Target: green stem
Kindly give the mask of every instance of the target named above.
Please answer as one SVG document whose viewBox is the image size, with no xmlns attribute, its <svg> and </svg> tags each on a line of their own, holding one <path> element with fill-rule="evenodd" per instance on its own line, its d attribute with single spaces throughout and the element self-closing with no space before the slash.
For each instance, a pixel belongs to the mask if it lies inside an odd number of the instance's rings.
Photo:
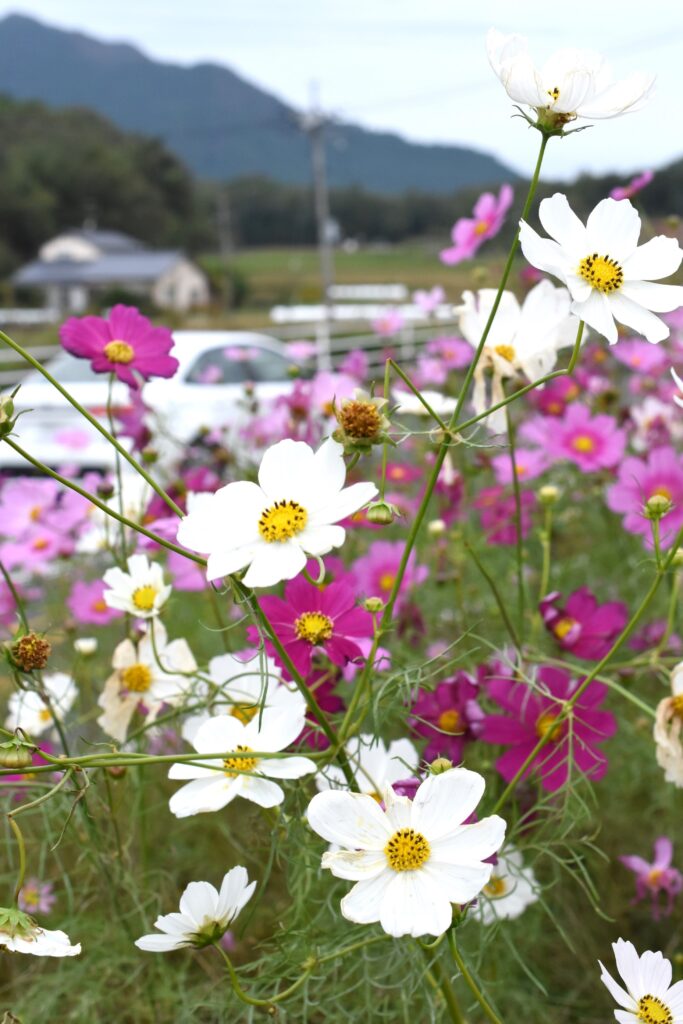
<svg viewBox="0 0 683 1024">
<path fill-rule="evenodd" d="M 517 577 L 518 621 L 520 636 L 523 643 L 525 631 L 525 602 L 524 579 L 524 564 L 522 526 L 522 514 L 521 491 L 517 469 L 515 441 L 515 428 L 511 419 L 509 406 L 505 406 L 505 412 L 511 463 L 512 480 L 515 508 L 514 518 Z"/>
<path fill-rule="evenodd" d="M 3 563 L 0 560 L 0 571 L 7 585 L 15 604 L 22 627 L 28 632 L 30 631 L 29 623 L 25 611 L 24 604 L 17 591 L 12 580 Z"/>
<path fill-rule="evenodd" d="M 497 585 L 469 543 L 465 542 L 464 547 L 472 559 L 489 586 L 496 602 L 503 621 L 507 629 L 514 646 L 519 650 L 520 646 L 519 638 L 507 611 L 505 604 L 499 592 Z"/>
<path fill-rule="evenodd" d="M 426 958 L 428 969 L 432 973 L 443 996 L 451 1021 L 455 1024 L 467 1024 L 466 1019 L 461 1009 L 450 979 L 437 958 L 432 960 L 430 950 L 425 948 L 418 940 L 418 945 Z"/>
<path fill-rule="evenodd" d="M 121 459 L 119 452 L 115 449 L 115 463 L 118 494 L 117 498 L 119 514 L 123 517 L 123 485 Z M 110 436 L 115 439 L 114 422 L 112 408 L 112 404 L 114 380 L 114 373 L 110 371 L 108 389 L 106 410 Z M 120 522 L 120 538 L 122 563 L 125 567 L 126 559 L 127 555 L 125 529 L 124 525 Z"/>
<path fill-rule="evenodd" d="M 170 509 L 180 516 L 184 515 L 182 510 L 136 460 L 98 420 L 93 416 L 52 376 L 48 370 L 27 351 L 0 330 L 0 338 L 28 363 L 45 377 L 80 414 L 88 421 L 145 480 Z"/>
<path fill-rule="evenodd" d="M 387 366 L 390 366 L 406 384 L 428 413 L 444 431 L 448 430 L 447 423 L 435 412 L 409 377 L 393 359 L 387 359 Z M 385 384 L 385 397 L 388 397 L 388 390 Z"/>
<path fill-rule="evenodd" d="M 315 962 L 305 969 L 303 974 L 291 985 L 287 989 L 268 999 L 262 999 L 251 996 L 242 988 L 232 963 L 227 953 L 217 942 L 214 946 L 222 957 L 228 970 L 233 990 L 240 1000 L 249 1005 L 269 1008 L 293 995 L 308 979 L 316 966 Z"/>
<path fill-rule="evenodd" d="M 8 821 L 14 833 L 18 845 L 19 861 L 19 868 L 18 877 L 15 889 L 14 898 L 15 903 L 18 903 L 18 898 L 24 883 L 26 868 L 26 854 L 24 838 L 20 828 L 10 812 L 7 816 Z"/>
<path fill-rule="evenodd" d="M 484 996 L 466 965 L 458 949 L 454 932 L 452 929 L 448 934 L 448 942 L 453 957 L 465 981 L 487 1017 L 494 1024 L 502 1024 L 502 1021 L 494 1011 Z"/>
</svg>

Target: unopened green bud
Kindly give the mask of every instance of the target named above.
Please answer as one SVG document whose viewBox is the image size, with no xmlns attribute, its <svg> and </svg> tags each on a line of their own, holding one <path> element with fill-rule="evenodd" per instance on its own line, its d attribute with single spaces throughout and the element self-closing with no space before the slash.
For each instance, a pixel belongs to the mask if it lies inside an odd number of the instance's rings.
<svg viewBox="0 0 683 1024">
<path fill-rule="evenodd" d="M 557 503 L 561 495 L 560 489 L 553 485 L 544 485 L 538 489 L 538 498 L 540 503 L 546 506 L 551 506 Z"/>
<path fill-rule="evenodd" d="M 22 769 L 31 765 L 33 756 L 34 747 L 26 743 L 17 736 L 4 743 L 0 744 L 0 764 L 3 768 L 14 769 Z"/>
<path fill-rule="evenodd" d="M 671 511 L 673 504 L 671 500 L 668 496 L 661 494 L 653 494 L 646 502 L 643 509 L 643 513 L 645 517 L 651 520 L 658 520 L 664 517 Z"/>
<path fill-rule="evenodd" d="M 384 603 L 381 598 L 375 596 L 364 599 L 363 606 L 369 613 L 376 614 L 382 612 L 384 608 Z"/>
<path fill-rule="evenodd" d="M 439 757 L 430 763 L 429 768 L 430 774 L 435 775 L 443 774 L 453 768 L 453 762 L 445 757 Z"/>
<path fill-rule="evenodd" d="M 372 503 L 368 506 L 366 514 L 369 521 L 377 525 L 390 525 L 402 514 L 393 504 L 382 501 Z"/>
<path fill-rule="evenodd" d="M 146 447 L 141 451 L 141 456 L 143 463 L 148 465 L 152 465 L 156 463 L 158 459 L 158 454 L 157 450 L 151 447 Z"/>
<path fill-rule="evenodd" d="M 683 566 L 683 549 L 678 547 L 673 556 L 672 561 L 672 565 L 677 568 Z"/>
<path fill-rule="evenodd" d="M 96 493 L 99 498 L 106 501 L 112 498 L 115 492 L 113 484 L 107 481 L 103 481 L 96 487 Z"/>
</svg>

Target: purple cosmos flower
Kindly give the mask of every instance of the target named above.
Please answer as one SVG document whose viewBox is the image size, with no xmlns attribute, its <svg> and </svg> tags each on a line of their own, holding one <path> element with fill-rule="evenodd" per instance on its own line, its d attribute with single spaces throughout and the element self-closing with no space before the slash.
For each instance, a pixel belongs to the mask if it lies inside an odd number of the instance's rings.
<svg viewBox="0 0 683 1024">
<path fill-rule="evenodd" d="M 606 502 L 610 510 L 623 516 L 622 526 L 629 532 L 642 535 L 648 547 L 652 547 L 651 523 L 643 514 L 643 506 L 653 495 L 662 495 L 672 501 L 673 506 L 660 522 L 662 543 L 671 542 L 683 523 L 683 463 L 675 450 L 667 445 L 653 450 L 645 458 L 627 457 L 619 467 L 617 482 L 607 489 Z"/>
<path fill-rule="evenodd" d="M 381 316 L 372 321 L 372 328 L 378 336 L 388 338 L 392 337 L 400 332 L 404 326 L 405 322 L 404 318 L 399 309 L 391 307 L 385 310 Z"/>
<path fill-rule="evenodd" d="M 498 234 L 514 198 L 514 193 L 510 184 L 503 184 L 497 197 L 491 193 L 485 193 L 480 196 L 473 209 L 474 218 L 461 218 L 454 224 L 451 234 L 453 245 L 440 253 L 440 261 L 447 265 L 453 265 L 472 258 L 483 243 Z"/>
<path fill-rule="evenodd" d="M 542 736 L 550 735 L 549 741 L 524 774 L 536 773 L 547 791 L 554 792 L 566 783 L 572 770 L 577 769 L 595 781 L 606 773 L 608 763 L 598 746 L 616 732 L 617 724 L 614 715 L 599 708 L 607 695 L 607 686 L 592 681 L 574 706 L 572 717 L 556 725 L 555 721 L 565 701 L 573 695 L 580 683 L 563 670 L 544 666 L 536 674 L 537 686 L 533 688 L 504 671 L 497 677 L 488 677 L 484 684 L 488 696 L 507 713 L 502 715 L 484 713 L 475 729 L 484 742 L 504 745 L 510 748 L 496 760 L 496 768 L 508 783 L 522 767 Z"/>
<path fill-rule="evenodd" d="M 665 349 L 654 346 L 646 341 L 638 339 L 625 339 L 617 343 L 611 350 L 612 355 L 620 362 L 636 373 L 657 377 L 665 373 L 670 363 L 670 358 Z"/>
<path fill-rule="evenodd" d="M 31 915 L 49 913 L 55 903 L 57 898 L 53 890 L 53 885 L 48 882 L 42 882 L 36 878 L 28 878 L 25 882 L 18 895 L 18 905 L 20 910 Z"/>
<path fill-rule="evenodd" d="M 510 546 L 517 542 L 516 507 L 514 496 L 506 494 L 505 489 L 499 486 L 482 489 L 472 503 L 479 512 L 480 520 L 488 544 Z M 521 491 L 521 532 L 523 538 L 527 536 L 531 528 L 532 510 L 536 501 L 534 493 Z"/>
<path fill-rule="evenodd" d="M 350 660 L 363 657 L 356 638 L 373 636 L 372 615 L 357 606 L 356 589 L 346 580 L 339 580 L 322 589 L 300 576 L 287 583 L 284 592 L 284 600 L 275 596 L 261 597 L 261 606 L 297 670 L 305 677 L 310 672 L 313 653 L 316 649 L 324 652 L 333 663 L 342 666 Z M 258 643 L 258 636 L 255 627 L 250 627 L 248 633 L 250 643 Z M 278 654 L 267 638 L 265 644 L 267 652 L 278 661 Z"/>
<path fill-rule="evenodd" d="M 559 604 L 562 595 L 558 592 L 549 593 L 540 603 L 539 609 L 546 627 L 553 635 L 561 648 L 569 651 L 577 657 L 594 660 L 602 658 L 610 649 L 628 621 L 628 610 L 626 605 L 620 602 L 610 602 L 599 606 L 595 597 L 587 587 L 581 587 L 569 596 L 564 607 Z"/>
<path fill-rule="evenodd" d="M 416 734 L 426 737 L 429 741 L 424 751 L 424 758 L 429 761 L 441 756 L 448 758 L 456 764 L 462 762 L 464 746 L 473 736 L 468 706 L 476 699 L 479 690 L 476 682 L 467 672 L 460 670 L 451 678 L 439 683 L 433 691 L 421 690 L 411 710 L 409 726 Z"/>
<path fill-rule="evenodd" d="M 532 392 L 529 397 L 533 404 L 546 416 L 562 416 L 570 403 L 575 401 L 580 395 L 580 387 L 574 379 L 567 377 L 561 377 Z"/>
<path fill-rule="evenodd" d="M 445 301 L 445 292 L 443 288 L 437 285 L 428 290 L 417 289 L 413 294 L 413 301 L 425 316 L 431 315 L 437 308 L 441 304 Z"/>
<path fill-rule="evenodd" d="M 625 186 L 617 186 L 611 190 L 610 195 L 612 199 L 619 200 L 630 199 L 641 191 L 652 182 L 654 176 L 654 172 L 647 170 L 636 176 Z"/>
<path fill-rule="evenodd" d="M 104 600 L 105 583 L 101 580 L 89 581 L 76 581 L 73 586 L 66 602 L 69 609 L 74 617 L 79 623 L 86 624 L 106 625 L 122 615 L 121 611 L 109 607 Z"/>
<path fill-rule="evenodd" d="M 174 344 L 171 331 L 163 327 L 156 327 L 135 308 L 117 304 L 111 309 L 108 319 L 92 316 L 79 318 L 73 317 L 66 321 L 59 330 L 62 346 L 73 355 L 89 359 L 94 372 L 112 373 L 136 390 L 139 386 L 138 376 L 146 380 L 153 376 L 168 378 L 174 376 L 179 364 L 169 353 Z"/>
<path fill-rule="evenodd" d="M 666 619 L 657 619 L 647 624 L 633 634 L 629 642 L 629 647 L 638 651 L 650 651 L 654 648 L 659 646 L 668 629 L 668 623 Z M 683 642 L 677 634 L 671 632 L 661 653 L 677 654 L 683 653 Z"/>
<path fill-rule="evenodd" d="M 515 451 L 515 467 L 517 478 L 523 481 L 534 479 L 541 475 L 548 466 L 548 457 L 545 451 L 541 449 L 524 449 L 520 448 Z M 512 460 L 509 453 L 504 453 L 493 458 L 491 464 L 495 474 L 497 482 L 502 485 L 511 484 L 513 479 L 512 466 Z"/>
<path fill-rule="evenodd" d="M 358 592 L 364 597 L 378 597 L 386 602 L 394 585 L 405 546 L 402 541 L 376 541 L 369 545 L 366 554 L 354 563 L 351 569 Z M 407 593 L 412 587 L 420 584 L 427 578 L 428 570 L 426 566 L 416 565 L 416 556 L 413 550 L 409 557 L 396 604 L 397 612 L 405 602 Z"/>
<path fill-rule="evenodd" d="M 519 432 L 527 440 L 537 444 L 552 458 L 572 460 L 583 472 L 593 472 L 614 467 L 622 458 L 626 443 L 626 432 L 618 427 L 615 419 L 608 415 L 591 416 L 590 412 L 582 403 L 572 403 L 561 418 L 546 419 L 540 418 L 527 422 Z"/>
<path fill-rule="evenodd" d="M 636 892 L 634 904 L 650 896 L 652 903 L 652 913 L 655 920 L 672 913 L 676 896 L 683 890 L 683 875 L 675 868 L 671 866 L 673 855 L 673 843 L 668 837 L 662 836 L 654 842 L 654 862 L 649 863 L 637 855 L 619 856 L 620 862 L 635 874 Z"/>
</svg>

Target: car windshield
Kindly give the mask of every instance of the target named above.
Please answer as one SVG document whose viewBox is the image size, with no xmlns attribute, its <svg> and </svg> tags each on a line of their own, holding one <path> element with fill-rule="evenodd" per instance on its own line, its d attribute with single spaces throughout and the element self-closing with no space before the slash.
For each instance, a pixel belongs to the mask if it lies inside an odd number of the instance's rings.
<svg viewBox="0 0 683 1024">
<path fill-rule="evenodd" d="M 190 384 L 212 384 L 216 385 L 239 384 L 247 382 L 260 383 L 285 381 L 289 379 L 292 361 L 277 352 L 255 346 L 245 346 L 223 345 L 206 351 L 199 356 L 189 369 L 186 379 Z"/>
<path fill-rule="evenodd" d="M 103 379 L 103 375 L 96 373 L 91 369 L 90 362 L 86 359 L 76 357 L 67 352 L 62 350 L 47 362 L 46 366 L 51 374 L 61 383 L 85 383 Z M 24 384 L 33 384 L 46 381 L 40 371 L 32 371 L 23 378 Z"/>
</svg>

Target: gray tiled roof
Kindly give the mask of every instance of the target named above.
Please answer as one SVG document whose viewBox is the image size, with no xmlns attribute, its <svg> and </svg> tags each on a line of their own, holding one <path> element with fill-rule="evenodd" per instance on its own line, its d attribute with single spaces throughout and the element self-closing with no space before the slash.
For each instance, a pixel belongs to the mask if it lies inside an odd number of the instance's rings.
<svg viewBox="0 0 683 1024">
<path fill-rule="evenodd" d="M 61 260 L 53 261 L 33 261 L 23 266 L 12 275 L 13 284 L 21 286 L 74 285 L 122 284 L 128 282 L 153 282 L 176 263 L 185 258 L 183 252 L 176 250 L 147 251 L 143 250 L 109 255 L 90 261 Z"/>
<path fill-rule="evenodd" d="M 78 228 L 62 232 L 62 236 L 79 238 L 91 243 L 105 254 L 112 254 L 142 250 L 146 247 L 142 242 L 124 233 L 113 230 L 102 230 L 94 228 Z"/>
</svg>

